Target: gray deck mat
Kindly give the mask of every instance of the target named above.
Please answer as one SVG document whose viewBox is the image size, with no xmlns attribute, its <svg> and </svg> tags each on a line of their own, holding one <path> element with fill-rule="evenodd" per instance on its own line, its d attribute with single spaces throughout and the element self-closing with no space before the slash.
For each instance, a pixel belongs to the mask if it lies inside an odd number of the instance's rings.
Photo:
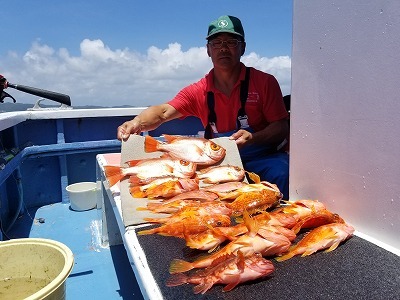
<svg viewBox="0 0 400 300">
<path fill-rule="evenodd" d="M 193 251 L 190 255 L 182 239 L 157 235 L 138 236 L 139 242 L 146 255 L 149 267 L 160 289 L 165 300 L 182 299 L 249 299 L 253 300 L 324 299 L 400 299 L 400 257 L 358 237 L 354 236 L 339 246 L 336 250 L 329 253 L 319 252 L 307 257 L 296 257 L 280 263 L 272 260 L 275 267 L 275 272 L 265 279 L 240 285 L 230 292 L 222 292 L 223 285 L 215 285 L 203 295 L 194 295 L 192 289 L 194 285 L 188 284 L 176 287 L 166 287 L 165 282 L 169 276 L 168 269 L 172 259 L 177 258 L 192 261 L 199 252 Z"/>
</svg>

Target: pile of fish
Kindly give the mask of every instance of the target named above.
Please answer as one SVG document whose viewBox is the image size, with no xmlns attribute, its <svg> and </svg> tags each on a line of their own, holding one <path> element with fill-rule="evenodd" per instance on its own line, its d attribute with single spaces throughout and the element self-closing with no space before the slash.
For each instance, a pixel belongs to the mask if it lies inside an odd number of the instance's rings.
<svg viewBox="0 0 400 300">
<path fill-rule="evenodd" d="M 329 211 L 321 202 L 314 200 L 285 201 L 276 185 L 259 179 L 257 174 L 247 172 L 241 167 L 222 163 L 227 151 L 215 142 L 201 138 L 164 135 L 165 143 L 146 135 L 144 146 L 146 152 L 160 151 L 164 154 L 158 158 L 150 158 L 128 162 L 129 167 L 121 167 L 105 166 L 105 173 L 111 186 L 120 180 L 129 177 L 130 191 L 133 198 L 148 198 L 148 205 L 139 209 L 157 213 L 167 213 L 169 217 L 157 218 L 145 218 L 146 221 L 160 226 L 140 231 L 138 235 L 157 234 L 184 239 L 187 247 L 201 251 L 206 251 L 206 255 L 194 261 L 175 259 L 171 262 L 169 271 L 171 275 L 167 282 L 167 286 L 176 286 L 188 283 L 195 285 L 193 289 L 195 294 L 205 294 L 214 284 L 225 284 L 224 291 L 230 291 L 241 283 L 269 276 L 275 269 L 271 259 L 281 262 L 297 255 L 308 256 L 320 250 L 331 251 L 335 250 L 339 244 L 352 236 L 354 228 L 345 222 L 340 216 Z M 253 183 L 245 182 L 246 174 Z"/>
</svg>

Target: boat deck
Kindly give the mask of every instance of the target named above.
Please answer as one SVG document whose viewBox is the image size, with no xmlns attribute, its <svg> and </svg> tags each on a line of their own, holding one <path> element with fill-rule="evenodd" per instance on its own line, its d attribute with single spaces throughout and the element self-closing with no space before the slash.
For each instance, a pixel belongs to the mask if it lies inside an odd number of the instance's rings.
<svg viewBox="0 0 400 300">
<path fill-rule="evenodd" d="M 97 216 L 99 212 L 95 209 L 77 212 L 70 209 L 69 204 L 58 203 L 42 207 L 26 210 L 7 234 L 8 238 L 46 238 L 56 240 L 63 243 L 71 249 L 74 255 L 74 266 L 66 284 L 66 299 L 143 299 L 134 274 L 129 262 L 124 245 L 101 247 L 100 221 Z"/>
</svg>

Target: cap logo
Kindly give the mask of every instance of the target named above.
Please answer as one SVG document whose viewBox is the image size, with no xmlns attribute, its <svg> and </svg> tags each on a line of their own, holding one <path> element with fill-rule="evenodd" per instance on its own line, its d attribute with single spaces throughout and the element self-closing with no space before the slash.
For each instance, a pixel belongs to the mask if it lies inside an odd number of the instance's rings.
<svg viewBox="0 0 400 300">
<path fill-rule="evenodd" d="M 218 26 L 221 28 L 224 28 L 228 26 L 228 22 L 225 20 L 221 20 L 218 22 Z"/>
</svg>

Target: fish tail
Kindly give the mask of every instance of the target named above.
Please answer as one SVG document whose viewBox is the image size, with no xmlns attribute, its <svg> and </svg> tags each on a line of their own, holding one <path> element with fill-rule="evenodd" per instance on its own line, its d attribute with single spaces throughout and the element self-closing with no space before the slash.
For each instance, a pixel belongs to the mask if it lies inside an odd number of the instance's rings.
<svg viewBox="0 0 400 300">
<path fill-rule="evenodd" d="M 144 149 L 146 153 L 150 152 L 154 152 L 158 151 L 158 147 L 159 143 L 155 138 L 147 135 L 145 138 Z"/>
<path fill-rule="evenodd" d="M 114 185 L 124 177 L 124 175 L 121 167 L 117 166 L 113 166 L 109 165 L 111 166 L 104 166 L 104 171 L 110 186 L 112 186 Z"/>
<path fill-rule="evenodd" d="M 180 273 L 188 271 L 194 268 L 192 264 L 192 263 L 182 260 L 178 259 L 174 259 L 171 263 L 169 269 L 170 274 Z"/>
<path fill-rule="evenodd" d="M 170 287 L 182 285 L 188 283 L 188 276 L 184 274 L 180 273 L 176 273 L 176 274 L 169 275 L 171 276 L 166 280 L 166 286 Z"/>
</svg>

